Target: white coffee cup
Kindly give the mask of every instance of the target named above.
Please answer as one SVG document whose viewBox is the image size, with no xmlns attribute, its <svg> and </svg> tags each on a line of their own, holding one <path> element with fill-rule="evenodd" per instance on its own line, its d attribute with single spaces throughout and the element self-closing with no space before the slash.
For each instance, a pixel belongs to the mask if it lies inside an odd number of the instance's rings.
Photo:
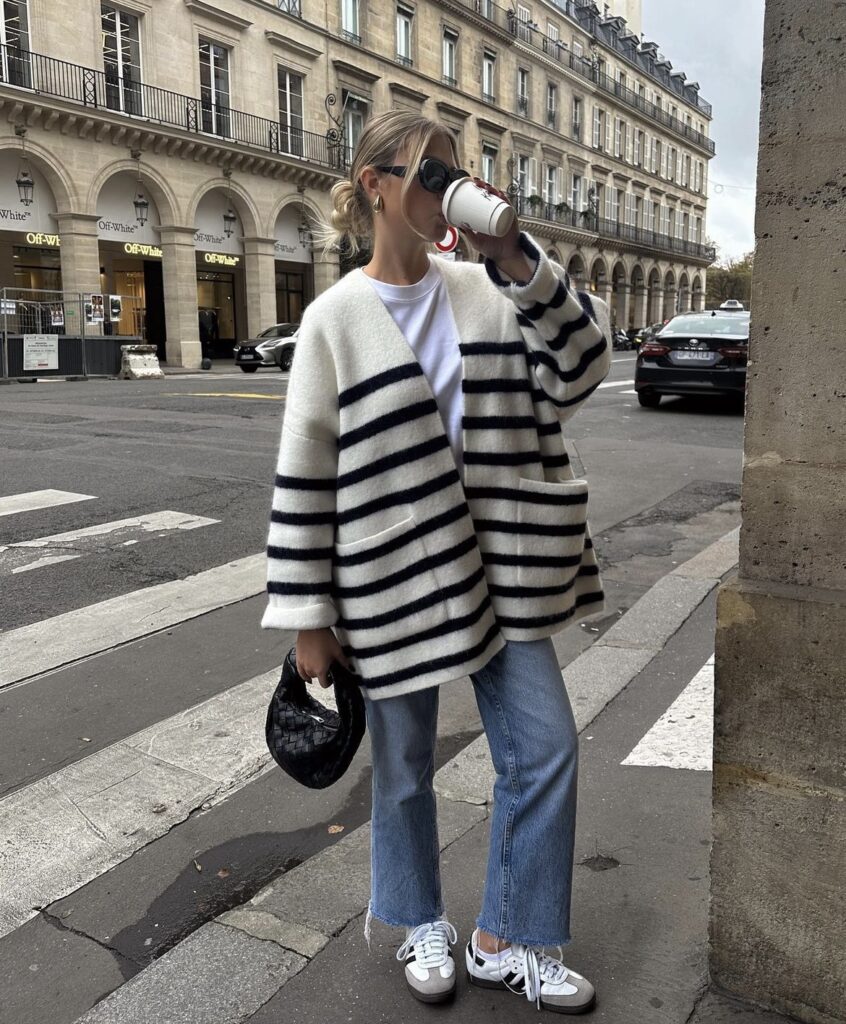
<svg viewBox="0 0 846 1024">
<path fill-rule="evenodd" d="M 514 208 L 506 201 L 476 185 L 470 176 L 459 179 L 451 184 L 444 194 L 442 206 L 443 214 L 448 224 L 458 228 L 467 228 L 478 233 L 498 237 L 504 236 L 510 229 L 516 216 Z"/>
</svg>

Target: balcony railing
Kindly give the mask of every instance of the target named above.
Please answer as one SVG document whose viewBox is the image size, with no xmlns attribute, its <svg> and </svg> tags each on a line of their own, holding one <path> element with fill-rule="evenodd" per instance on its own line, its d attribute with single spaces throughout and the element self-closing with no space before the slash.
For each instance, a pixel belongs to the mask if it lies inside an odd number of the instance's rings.
<svg viewBox="0 0 846 1024">
<path fill-rule="evenodd" d="M 669 130 L 711 153 L 715 153 L 715 144 L 711 139 L 681 121 L 604 73 L 587 58 L 575 56 L 562 41 L 551 39 L 539 29 L 519 20 L 513 10 L 507 10 L 488 0 L 449 0 L 488 20 L 498 28 L 509 33 L 531 48 L 545 54 L 577 74 L 597 85 L 599 89 L 615 97 L 626 105 L 643 113 L 645 117 L 664 126 Z"/>
<path fill-rule="evenodd" d="M 126 76 L 119 76 L 3 45 L 0 67 L 0 86 L 7 85 L 73 103 L 88 109 L 126 115 L 136 123 L 168 126 L 196 135 L 249 146 L 275 154 L 284 155 L 340 170 L 346 165 L 339 147 L 331 147 L 325 136 L 214 103 L 211 99 L 199 99 L 150 86 Z"/>
<path fill-rule="evenodd" d="M 556 204 L 546 202 L 530 203 L 527 197 L 518 196 L 515 202 L 518 215 L 599 235 L 604 238 L 615 239 L 663 251 L 691 257 L 698 260 L 713 262 L 716 258 L 716 252 L 713 247 L 598 217 L 587 211 L 580 212 L 569 208 L 558 209 Z"/>
<path fill-rule="evenodd" d="M 279 10 L 283 12 L 302 19 L 302 11 L 301 0 L 277 0 L 277 6 Z"/>
</svg>

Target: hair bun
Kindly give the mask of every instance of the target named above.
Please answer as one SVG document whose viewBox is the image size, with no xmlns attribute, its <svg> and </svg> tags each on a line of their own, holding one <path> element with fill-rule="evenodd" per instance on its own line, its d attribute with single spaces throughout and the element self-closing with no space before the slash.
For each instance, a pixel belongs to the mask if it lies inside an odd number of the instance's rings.
<svg viewBox="0 0 846 1024">
<path fill-rule="evenodd" d="M 343 180 L 335 183 L 331 190 L 331 196 L 333 207 L 331 215 L 331 222 L 336 231 L 343 233 L 351 232 L 355 222 L 355 209 L 357 202 L 356 190 L 353 184 L 348 180 Z"/>
</svg>

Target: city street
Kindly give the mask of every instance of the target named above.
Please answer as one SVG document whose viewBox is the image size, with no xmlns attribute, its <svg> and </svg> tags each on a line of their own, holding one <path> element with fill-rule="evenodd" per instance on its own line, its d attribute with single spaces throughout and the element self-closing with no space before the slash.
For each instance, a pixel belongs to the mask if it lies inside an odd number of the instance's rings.
<svg viewBox="0 0 846 1024">
<path fill-rule="evenodd" d="M 305 792 L 269 762 L 257 724 L 294 635 L 261 630 L 264 541 L 287 376 L 268 369 L 249 376 L 218 367 L 205 374 L 174 374 L 161 381 L 46 382 L 0 388 L 0 448 L 4 454 L 0 503 L 0 734 L 0 816 L 7 847 L 0 861 L 0 955 L 9 967 L 4 1001 L 13 1024 L 63 1024 L 75 1019 L 211 918 L 246 901 L 264 885 L 369 820 L 369 751 L 366 737 L 348 774 L 329 790 Z M 559 633 L 555 639 L 563 671 L 663 576 L 738 526 L 743 418 L 738 406 L 714 400 L 666 399 L 658 410 L 640 409 L 633 391 L 634 353 L 621 352 L 601 388 L 564 430 L 574 468 L 591 482 L 589 519 L 600 558 L 608 603 L 605 619 Z M 439 768 L 482 732 L 471 684 L 466 680 L 441 689 Z M 658 719 L 712 652 L 712 639 L 691 630 L 683 670 L 642 715 Z M 214 698 L 216 728 L 191 710 Z"/>
</svg>

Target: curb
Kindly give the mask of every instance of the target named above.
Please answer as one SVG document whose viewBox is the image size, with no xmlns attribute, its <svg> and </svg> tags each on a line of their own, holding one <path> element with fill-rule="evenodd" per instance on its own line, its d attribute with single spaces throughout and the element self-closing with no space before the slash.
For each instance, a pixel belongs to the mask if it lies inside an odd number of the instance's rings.
<svg viewBox="0 0 846 1024">
<path fill-rule="evenodd" d="M 268 884 L 250 901 L 211 920 L 80 1017 L 76 1024 L 147 1024 L 152 1019 L 166 1019 L 169 1024 L 240 1024 L 253 1015 L 354 919 L 366 910 L 370 896 L 370 822 Z M 738 562 L 738 527 L 659 580 L 609 630 L 565 668 L 567 688 L 580 734 L 648 665 Z M 495 777 L 484 732 L 436 772 L 434 784 L 438 798 L 438 830 L 441 852 L 487 818 Z"/>
</svg>

